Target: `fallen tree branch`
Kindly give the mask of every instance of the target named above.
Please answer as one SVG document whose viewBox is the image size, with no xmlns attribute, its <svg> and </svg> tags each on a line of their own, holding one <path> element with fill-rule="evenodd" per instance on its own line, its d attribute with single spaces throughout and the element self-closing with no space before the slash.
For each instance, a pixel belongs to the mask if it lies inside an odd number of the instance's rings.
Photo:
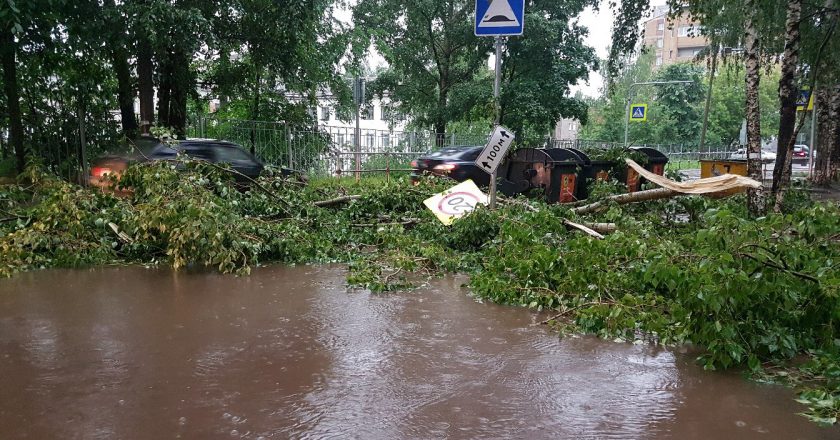
<svg viewBox="0 0 840 440">
<path fill-rule="evenodd" d="M 585 307 L 600 305 L 611 305 L 611 302 L 588 302 L 565 310 L 539 323 L 545 325 L 551 322 L 551 321 L 555 321 L 559 318 L 564 316 L 570 313 Z"/>
<path fill-rule="evenodd" d="M 589 235 L 598 239 L 604 239 L 604 236 L 588 227 L 577 223 L 572 222 L 568 220 L 564 220 L 563 223 L 567 226 L 577 229 Z"/>
<path fill-rule="evenodd" d="M 590 222 L 573 223 L 568 220 L 563 220 L 567 226 L 571 226 L 590 234 L 587 230 L 578 228 L 579 225 L 597 233 L 606 234 L 615 232 L 618 229 L 614 223 L 588 223 Z M 539 212 L 539 209 L 522 200 L 516 199 L 506 199 L 503 201 L 499 200 L 504 204 L 510 204 L 522 207 L 531 212 Z M 598 238 L 604 238 L 602 236 Z"/>
<path fill-rule="evenodd" d="M 413 225 L 421 222 L 421 219 L 415 218 L 409 218 L 399 222 L 370 223 L 362 224 L 351 224 L 351 226 L 356 227 L 366 227 L 387 226 L 391 226 L 400 225 L 404 226 Z"/>
<path fill-rule="evenodd" d="M 357 195 L 351 195 L 347 196 L 344 196 L 322 201 L 315 202 L 313 206 L 322 207 L 326 207 L 343 204 L 351 201 L 360 199 L 363 196 Z"/>
<path fill-rule="evenodd" d="M 199 160 L 200 163 L 206 164 L 214 168 L 245 179 L 260 190 L 289 208 L 293 205 L 287 201 L 272 191 L 266 188 L 254 179 L 230 167 L 224 167 L 209 161 Z M 152 163 L 153 161 L 132 141 L 131 143 L 133 147 L 146 161 L 146 163 Z M 168 162 L 185 162 L 196 159 L 189 158 L 185 160 L 181 158 L 174 159 L 167 159 Z M 287 210 L 286 214 L 290 214 Z"/>
<path fill-rule="evenodd" d="M 108 225 L 113 232 L 120 238 L 120 240 L 126 243 L 133 243 L 133 240 L 129 235 L 122 231 L 120 231 L 119 227 L 114 223 L 109 221 Z"/>
<path fill-rule="evenodd" d="M 654 189 L 623 194 L 614 195 L 595 202 L 570 210 L 576 214 L 586 214 L 600 211 L 606 208 L 610 202 L 614 202 L 620 205 L 669 198 L 682 195 L 680 192 L 665 188 Z"/>
<path fill-rule="evenodd" d="M 739 255 L 754 261 L 765 266 L 781 271 L 805 280 L 813 282 L 819 284 L 819 280 L 811 275 L 804 274 L 800 272 L 794 271 L 781 265 L 776 262 L 771 258 L 767 257 L 767 260 L 762 260 L 748 253 L 740 253 Z"/>
<path fill-rule="evenodd" d="M 580 224 L 584 226 L 602 234 L 608 234 L 613 233 L 617 231 L 617 227 L 615 223 L 598 223 L 580 222 Z"/>
<path fill-rule="evenodd" d="M 263 192 L 285 205 L 287 207 L 291 207 L 291 203 L 287 201 L 272 191 L 269 190 L 252 178 L 232 168 L 223 167 L 211 162 L 207 161 L 201 161 L 201 163 L 207 164 L 214 168 L 240 177 L 245 179 L 255 186 Z"/>
</svg>

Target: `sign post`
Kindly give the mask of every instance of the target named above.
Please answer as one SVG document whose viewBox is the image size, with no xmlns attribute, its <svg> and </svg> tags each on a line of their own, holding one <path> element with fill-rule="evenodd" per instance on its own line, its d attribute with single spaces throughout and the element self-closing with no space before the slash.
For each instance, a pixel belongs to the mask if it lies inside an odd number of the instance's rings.
<svg viewBox="0 0 840 440">
<path fill-rule="evenodd" d="M 509 130 L 501 125 L 497 125 L 492 134 L 487 145 L 482 151 L 474 162 L 476 166 L 491 175 L 495 175 L 498 169 L 509 149 L 514 139 L 513 133 Z"/>
<path fill-rule="evenodd" d="M 635 122 L 645 122 L 647 119 L 647 104 L 631 104 L 630 121 Z"/>
<path fill-rule="evenodd" d="M 360 181 L 361 169 L 361 140 L 360 117 L 360 109 L 363 104 L 365 104 L 365 86 L 366 86 L 364 78 L 356 77 L 353 84 L 353 93 L 355 113 L 354 147 L 355 155 L 355 178 L 358 183 Z"/>
<path fill-rule="evenodd" d="M 475 11 L 475 36 L 495 36 L 495 71 L 494 92 L 495 112 L 494 123 L 495 129 L 493 135 L 476 163 L 479 167 L 491 174 L 490 185 L 490 209 L 496 209 L 497 168 L 513 140 L 510 131 L 501 127 L 501 132 L 506 133 L 504 149 L 496 137 L 500 130 L 501 105 L 500 101 L 502 56 L 503 37 L 522 35 L 524 31 L 524 6 L 525 0 L 476 0 Z M 481 166 L 482 162 L 492 166 L 492 169 Z M 490 153 L 494 154 L 491 162 Z"/>
</svg>

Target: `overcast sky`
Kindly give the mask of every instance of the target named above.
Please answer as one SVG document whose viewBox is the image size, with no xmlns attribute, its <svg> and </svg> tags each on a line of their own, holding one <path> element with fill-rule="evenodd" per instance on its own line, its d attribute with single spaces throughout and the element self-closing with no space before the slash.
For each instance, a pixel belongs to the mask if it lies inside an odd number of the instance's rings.
<svg viewBox="0 0 840 440">
<path fill-rule="evenodd" d="M 602 0 L 600 4 L 600 9 L 597 13 L 588 7 L 580 16 L 580 23 L 589 29 L 589 34 L 584 42 L 595 49 L 598 57 L 602 59 L 606 58 L 608 54 L 608 48 L 611 42 L 611 34 L 614 18 L 606 0 Z M 572 92 L 581 91 L 584 95 L 597 96 L 604 82 L 602 76 L 597 72 L 590 72 L 588 84 L 585 82 L 581 82 L 572 88 Z M 667 0 L 650 0 L 651 8 L 665 4 Z"/>
</svg>

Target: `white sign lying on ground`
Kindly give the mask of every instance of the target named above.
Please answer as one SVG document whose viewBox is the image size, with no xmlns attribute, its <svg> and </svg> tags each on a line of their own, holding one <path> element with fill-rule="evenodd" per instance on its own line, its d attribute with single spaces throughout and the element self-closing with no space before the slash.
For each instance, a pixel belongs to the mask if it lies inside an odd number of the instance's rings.
<svg viewBox="0 0 840 440">
<path fill-rule="evenodd" d="M 489 174 L 495 172 L 503 160 L 510 146 L 514 139 L 514 134 L 509 130 L 502 126 L 497 126 L 490 138 L 489 142 L 475 161 L 476 166 Z"/>
<path fill-rule="evenodd" d="M 430 198 L 425 200 L 424 203 L 437 217 L 444 225 L 451 225 L 455 219 L 459 218 L 473 211 L 479 204 L 488 205 L 488 198 L 476 185 L 472 180 L 467 180 L 446 191 L 435 195 Z"/>
</svg>

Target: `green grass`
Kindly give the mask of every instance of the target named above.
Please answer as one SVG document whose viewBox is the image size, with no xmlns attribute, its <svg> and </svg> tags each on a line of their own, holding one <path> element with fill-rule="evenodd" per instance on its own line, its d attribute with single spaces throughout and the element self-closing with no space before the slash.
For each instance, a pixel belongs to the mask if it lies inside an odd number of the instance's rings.
<svg viewBox="0 0 840 440">
<path fill-rule="evenodd" d="M 700 162 L 697 160 L 677 160 L 675 161 L 669 161 L 666 166 L 666 170 L 674 170 L 676 171 L 690 169 L 700 169 Z"/>
</svg>

